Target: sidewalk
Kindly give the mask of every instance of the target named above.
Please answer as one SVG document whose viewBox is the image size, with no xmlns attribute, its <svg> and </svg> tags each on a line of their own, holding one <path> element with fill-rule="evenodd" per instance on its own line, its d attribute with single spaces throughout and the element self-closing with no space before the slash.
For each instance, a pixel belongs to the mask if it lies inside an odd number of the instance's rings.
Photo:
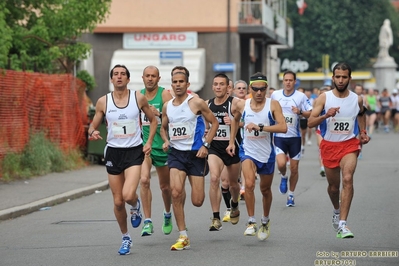
<svg viewBox="0 0 399 266">
<path fill-rule="evenodd" d="M 74 171 L 69 171 L 61 173 L 54 173 L 26 180 L 7 183 L 0 183 L 0 221 L 13 218 L 33 212 L 37 211 L 41 208 L 48 207 L 68 201 L 77 198 L 108 189 L 108 183 L 106 170 L 104 166 L 98 165 L 90 165 L 82 169 Z"/>
</svg>

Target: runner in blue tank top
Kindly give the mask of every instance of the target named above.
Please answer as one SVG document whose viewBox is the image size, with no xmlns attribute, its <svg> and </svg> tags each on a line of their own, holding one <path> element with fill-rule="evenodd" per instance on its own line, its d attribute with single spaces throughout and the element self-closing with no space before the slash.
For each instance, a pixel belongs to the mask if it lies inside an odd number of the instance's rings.
<svg viewBox="0 0 399 266">
<path fill-rule="evenodd" d="M 231 132 L 229 144 L 226 150 L 233 157 L 235 153 L 235 135 L 238 129 L 241 116 L 244 122 L 243 132 L 243 139 L 239 152 L 245 180 L 245 201 L 249 218 L 244 235 L 249 236 L 254 236 L 258 230 L 255 215 L 255 194 L 254 196 L 256 170 L 260 177 L 260 188 L 262 195 L 263 211 L 258 236 L 259 240 L 264 240 L 268 238 L 269 234 L 269 216 L 272 200 L 272 195 L 271 186 L 274 174 L 275 158 L 275 152 L 273 142 L 273 133 L 283 133 L 287 132 L 287 128 L 281 107 L 277 101 L 266 97 L 267 93 L 268 84 L 266 76 L 260 73 L 255 73 L 251 78 L 250 85 L 252 98 L 238 102 L 236 111 L 231 126 Z"/>
<path fill-rule="evenodd" d="M 219 125 L 215 117 L 203 99 L 187 94 L 187 90 L 190 84 L 186 73 L 182 72 L 177 72 L 172 75 L 172 86 L 175 97 L 163 105 L 162 118 L 161 135 L 164 141 L 163 147 L 164 151 L 170 150 L 168 157 L 168 164 L 170 171 L 170 181 L 172 194 L 173 210 L 179 232 L 179 237 L 176 243 L 171 246 L 171 250 L 184 250 L 190 248 L 190 241 L 187 235 L 184 210 L 185 192 L 185 183 L 187 175 L 192 189 L 191 194 L 191 200 L 194 206 L 198 207 L 202 206 L 205 196 L 204 190 L 205 186 L 204 178 L 209 171 L 207 160 L 208 150 Z M 205 128 L 205 124 L 203 119 L 212 126 L 207 134 L 204 138 Z"/>
</svg>

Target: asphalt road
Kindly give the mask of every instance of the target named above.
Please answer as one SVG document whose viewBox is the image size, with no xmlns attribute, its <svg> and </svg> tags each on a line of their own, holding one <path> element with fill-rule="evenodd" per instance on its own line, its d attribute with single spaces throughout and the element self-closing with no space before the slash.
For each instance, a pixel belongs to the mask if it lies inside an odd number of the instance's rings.
<svg viewBox="0 0 399 266">
<path fill-rule="evenodd" d="M 273 183 L 273 202 L 271 212 L 271 236 L 265 241 L 261 242 L 257 238 L 243 235 L 247 218 L 245 203 L 240 201 L 241 217 L 239 224 L 223 223 L 223 229 L 218 232 L 209 232 L 211 210 L 208 195 L 209 179 L 206 178 L 206 199 L 203 206 L 199 208 L 193 207 L 190 201 L 186 202 L 186 219 L 192 249 L 183 251 L 170 251 L 170 247 L 178 237 L 176 226 L 170 236 L 162 235 L 161 227 L 163 207 L 156 175 L 152 177 L 153 199 L 153 218 L 155 233 L 148 237 L 140 237 L 140 229 L 129 229 L 133 239 L 132 255 L 119 256 L 117 252 L 121 243 L 121 237 L 113 212 L 112 196 L 109 190 L 94 194 L 54 206 L 50 210 L 36 212 L 10 220 L 0 222 L 0 265 L 56 265 L 60 266 L 73 265 L 239 265 L 351 265 L 372 266 L 399 265 L 399 202 L 398 198 L 399 180 L 399 134 L 386 134 L 380 133 L 374 135 L 372 141 L 364 147 L 363 159 L 359 160 L 354 183 L 355 193 L 349 217 L 348 224 L 355 235 L 355 239 L 337 239 L 331 225 L 332 206 L 326 193 L 327 184 L 325 179 L 320 177 L 317 159 L 317 151 L 314 137 L 312 146 L 306 146 L 305 155 L 300 164 L 300 175 L 296 193 L 296 207 L 285 208 L 286 196 L 280 195 L 278 189 L 280 176 L 276 173 Z M 259 224 L 261 216 L 261 196 L 257 185 L 256 190 L 256 213 Z M 190 188 L 187 181 L 187 199 L 189 199 Z M 221 211 L 226 210 L 223 201 Z"/>
</svg>

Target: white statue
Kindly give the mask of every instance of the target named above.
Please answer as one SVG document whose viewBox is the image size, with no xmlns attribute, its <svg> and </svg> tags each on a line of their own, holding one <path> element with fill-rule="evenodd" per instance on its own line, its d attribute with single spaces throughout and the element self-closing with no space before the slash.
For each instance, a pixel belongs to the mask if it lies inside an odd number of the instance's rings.
<svg viewBox="0 0 399 266">
<path fill-rule="evenodd" d="M 393 37 L 392 30 L 390 25 L 390 21 L 389 19 L 385 19 L 383 24 L 381 27 L 379 35 L 379 48 L 380 48 L 378 56 L 380 58 L 390 58 L 389 53 L 389 49 L 393 44 Z"/>
</svg>

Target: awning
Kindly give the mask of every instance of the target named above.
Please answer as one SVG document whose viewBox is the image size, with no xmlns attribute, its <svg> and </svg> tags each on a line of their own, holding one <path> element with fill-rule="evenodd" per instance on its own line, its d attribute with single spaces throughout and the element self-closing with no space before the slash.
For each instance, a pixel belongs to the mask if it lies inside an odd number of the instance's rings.
<svg viewBox="0 0 399 266">
<path fill-rule="evenodd" d="M 190 74 L 189 80 L 190 84 L 189 90 L 196 92 L 202 89 L 205 83 L 205 49 L 200 48 L 198 49 L 176 50 L 129 50 L 125 49 L 121 50 L 116 50 L 113 54 L 111 61 L 110 70 L 117 64 L 125 65 L 128 69 L 130 73 L 130 82 L 128 85 L 128 89 L 137 90 L 144 88 L 142 77 L 145 66 L 153 65 L 159 68 L 161 77 L 159 85 L 166 88 L 171 88 L 171 70 L 176 66 L 180 65 L 185 67 L 189 70 Z M 109 83 L 109 88 L 111 92 L 113 88 L 112 83 Z"/>
</svg>

